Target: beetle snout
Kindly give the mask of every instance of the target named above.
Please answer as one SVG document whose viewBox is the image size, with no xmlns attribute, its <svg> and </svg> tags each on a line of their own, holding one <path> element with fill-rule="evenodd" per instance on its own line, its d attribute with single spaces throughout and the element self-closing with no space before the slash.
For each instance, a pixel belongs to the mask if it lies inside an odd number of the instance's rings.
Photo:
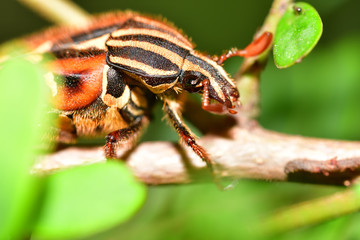
<svg viewBox="0 0 360 240">
<path fill-rule="evenodd" d="M 228 84 L 214 85 L 209 85 L 209 80 L 203 81 L 204 85 L 203 96 L 203 109 L 211 112 L 218 113 L 224 113 L 228 112 L 234 114 L 237 112 L 233 109 L 237 106 L 239 106 L 239 93 L 236 86 Z M 218 102 L 219 103 L 210 103 L 210 98 Z"/>
<path fill-rule="evenodd" d="M 223 93 L 225 97 L 225 103 L 224 103 L 228 109 L 230 109 L 235 108 L 238 104 L 239 106 L 239 96 L 240 96 L 237 88 L 236 87 L 232 87 L 230 88 L 226 88 L 224 92 L 223 90 Z"/>
</svg>

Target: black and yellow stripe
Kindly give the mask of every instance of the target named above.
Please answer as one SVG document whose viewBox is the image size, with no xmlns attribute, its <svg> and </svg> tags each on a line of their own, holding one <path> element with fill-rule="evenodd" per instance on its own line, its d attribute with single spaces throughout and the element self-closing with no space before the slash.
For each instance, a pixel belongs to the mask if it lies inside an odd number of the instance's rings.
<svg viewBox="0 0 360 240">
<path fill-rule="evenodd" d="M 129 29 L 119 30 L 112 33 L 110 38 L 106 43 L 108 50 L 107 57 L 108 64 L 132 74 L 138 75 L 145 86 L 155 93 L 160 93 L 170 88 L 176 84 L 177 79 L 180 74 L 186 56 L 190 54 L 191 50 L 190 45 L 182 41 L 179 41 L 176 37 L 158 29 L 131 28 Z"/>
<path fill-rule="evenodd" d="M 118 20 L 108 25 L 97 28 L 80 32 L 59 40 L 52 44 L 49 50 L 52 53 L 59 59 L 81 59 L 106 54 L 106 63 L 113 68 L 123 72 L 129 76 L 139 81 L 147 88 L 157 95 L 177 85 L 182 80 L 182 76 L 188 72 L 197 72 L 204 79 L 208 79 L 210 83 L 209 87 L 210 97 L 222 103 L 230 104 L 229 95 L 236 95 L 236 87 L 223 68 L 210 58 L 193 50 L 193 45 L 183 34 L 173 27 L 162 22 L 146 17 L 134 14 L 127 14 Z"/>
<path fill-rule="evenodd" d="M 107 63 L 113 67 L 121 70 L 140 81 L 155 94 L 161 93 L 177 85 L 181 84 L 183 77 L 189 72 L 197 72 L 196 76 L 200 76 L 201 80 L 208 79 L 210 84 L 209 89 L 210 97 L 230 107 L 233 106 L 232 98 L 237 98 L 238 94 L 237 89 L 232 79 L 230 79 L 224 69 L 212 59 L 193 50 L 193 45 L 184 37 L 178 32 L 169 26 L 138 16 L 125 22 L 121 29 L 111 32 L 109 38 L 106 43 L 107 49 Z M 192 89 L 183 89 L 192 91 Z"/>
<path fill-rule="evenodd" d="M 137 29 L 147 29 L 156 30 L 176 39 L 177 39 L 177 42 L 181 43 L 187 46 L 192 49 L 194 47 L 192 43 L 178 30 L 173 26 L 170 24 L 163 21 L 159 21 L 154 19 L 138 15 L 136 15 L 130 18 L 123 24 L 122 29 L 130 29 L 128 28 Z"/>
</svg>

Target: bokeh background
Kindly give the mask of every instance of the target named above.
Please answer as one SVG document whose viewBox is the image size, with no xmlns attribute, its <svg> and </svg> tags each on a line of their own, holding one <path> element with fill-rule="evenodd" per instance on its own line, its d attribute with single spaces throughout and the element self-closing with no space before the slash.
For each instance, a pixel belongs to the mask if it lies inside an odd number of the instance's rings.
<svg viewBox="0 0 360 240">
<path fill-rule="evenodd" d="M 318 11 L 324 23 L 324 32 L 316 48 L 300 63 L 288 69 L 280 70 L 275 67 L 271 58 L 262 76 L 261 89 L 261 114 L 258 121 L 266 128 L 286 133 L 325 138 L 353 140 L 360 140 L 360 19 L 359 14 L 360 2 L 355 0 L 308 0 Z M 227 192 L 221 192 L 211 183 L 149 187 L 147 201 L 141 210 L 128 222 L 120 226 L 95 236 L 90 239 L 247 239 L 256 238 L 256 233 L 251 225 L 260 217 L 270 214 L 278 209 L 300 202 L 344 190 L 344 187 L 288 183 L 241 180 L 235 189 Z M 99 13 L 108 11 L 129 9 L 143 13 L 163 16 L 180 28 L 196 43 L 197 49 L 212 54 L 220 54 L 226 49 L 233 47 L 244 47 L 250 42 L 256 29 L 260 27 L 271 5 L 271 1 L 191 0 L 176 1 L 158 0 L 135 0 L 131 1 L 117 0 L 76 0 L 75 2 L 90 13 Z M 53 25 L 16 1 L 6 0 L 1 3 L 0 30 L 0 43 L 32 33 Z M 321 224 L 292 231 L 276 237 L 273 239 L 360 239 L 360 213 L 353 213 Z M 158 116 L 144 137 L 145 140 L 176 140 L 176 134 L 160 120 L 162 116 Z M 229 72 L 234 74 L 241 61 L 234 61 L 226 67 Z M 170 130 L 171 134 L 163 133 Z"/>
</svg>

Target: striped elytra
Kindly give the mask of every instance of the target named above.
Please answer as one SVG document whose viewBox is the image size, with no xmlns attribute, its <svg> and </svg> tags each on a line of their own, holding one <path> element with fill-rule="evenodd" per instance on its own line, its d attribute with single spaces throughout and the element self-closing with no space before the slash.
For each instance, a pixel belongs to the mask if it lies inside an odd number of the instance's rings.
<svg viewBox="0 0 360 240">
<path fill-rule="evenodd" d="M 234 82 L 221 66 L 222 61 L 229 57 L 213 58 L 194 50 L 194 45 L 178 30 L 173 26 L 165 21 L 144 16 L 131 12 L 118 12 L 97 17 L 90 21 L 89 26 L 82 28 L 71 28 L 65 27 L 55 28 L 40 34 L 29 37 L 25 41 L 33 49 L 35 54 L 49 53 L 53 55 L 54 59 L 49 65 L 50 72 L 46 75 L 46 82 L 51 89 L 55 106 L 60 118 L 59 133 L 59 141 L 69 142 L 80 136 L 93 136 L 106 135 L 105 154 L 107 158 L 117 158 L 117 148 L 131 149 L 134 145 L 144 126 L 149 122 L 153 103 L 157 100 L 162 101 L 165 113 L 183 141 L 201 158 L 210 166 L 212 162 L 204 149 L 197 144 L 195 138 L 182 119 L 180 110 L 182 106 L 177 100 L 183 91 L 203 94 L 202 109 L 218 113 L 226 112 L 235 113 L 233 109 L 238 101 L 239 93 Z M 211 103 L 211 98 L 218 103 Z"/>
</svg>

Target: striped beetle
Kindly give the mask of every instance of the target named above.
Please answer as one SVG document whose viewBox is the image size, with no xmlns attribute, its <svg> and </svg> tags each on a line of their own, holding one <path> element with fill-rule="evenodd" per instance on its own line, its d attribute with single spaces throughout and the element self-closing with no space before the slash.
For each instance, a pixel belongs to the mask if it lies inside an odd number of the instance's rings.
<svg viewBox="0 0 360 240">
<path fill-rule="evenodd" d="M 52 90 L 54 103 L 59 119 L 59 142 L 72 142 L 78 136 L 84 137 L 106 135 L 105 154 L 107 158 L 117 158 L 116 151 L 118 147 L 129 149 L 133 147 L 141 130 L 149 121 L 151 108 L 156 97 L 165 103 L 163 109 L 182 140 L 200 157 L 211 167 L 212 162 L 203 148 L 196 143 L 194 136 L 184 123 L 181 116 L 180 105 L 177 100 L 178 93 L 182 91 L 202 93 L 202 109 L 220 114 L 224 112 L 236 113 L 234 109 L 239 97 L 239 92 L 234 82 L 223 69 L 221 63 L 232 56 L 242 56 L 247 57 L 259 54 L 270 44 L 273 36 L 269 33 L 265 33 L 243 50 L 233 50 L 219 57 L 210 57 L 194 50 L 193 44 L 169 23 L 147 17 L 131 12 L 120 12 L 104 15 L 94 19 L 87 27 L 76 29 L 60 27 L 27 38 L 25 42 L 33 48 L 35 53 L 50 53 L 56 58 L 48 67 L 52 70 L 46 76 L 46 82 Z M 212 98 L 218 103 L 211 103 Z"/>
</svg>

